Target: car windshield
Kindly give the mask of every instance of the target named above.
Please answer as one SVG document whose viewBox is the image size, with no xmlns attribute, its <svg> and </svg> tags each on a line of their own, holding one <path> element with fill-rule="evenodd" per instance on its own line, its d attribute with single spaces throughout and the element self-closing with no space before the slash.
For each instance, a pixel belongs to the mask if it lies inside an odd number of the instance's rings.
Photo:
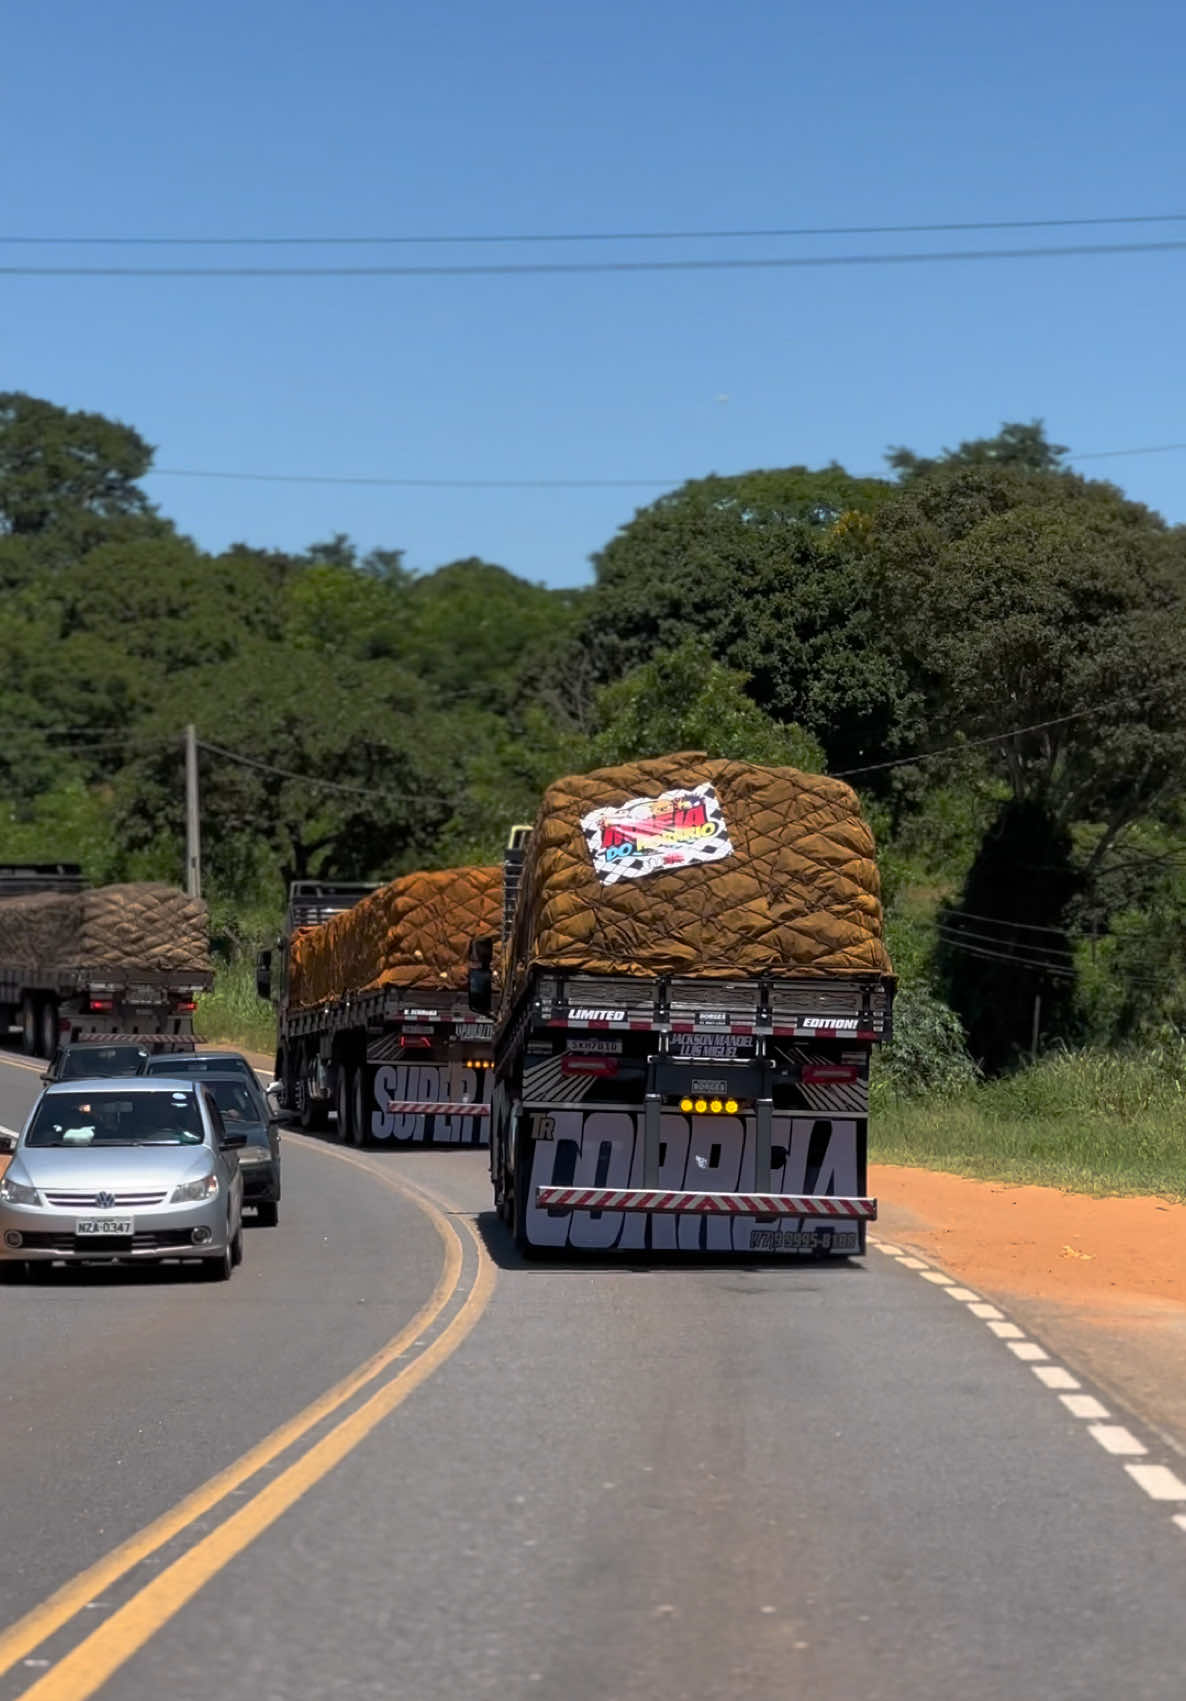
<svg viewBox="0 0 1186 1701">
<path fill-rule="evenodd" d="M 206 1083 L 206 1088 L 216 1102 L 226 1124 L 259 1123 L 264 1119 L 260 1107 L 246 1083 L 215 1078 Z"/>
<path fill-rule="evenodd" d="M 150 1059 L 144 1067 L 144 1073 L 151 1073 L 188 1076 L 224 1073 L 243 1073 L 254 1080 L 253 1072 L 245 1060 L 232 1056 L 211 1058 L 189 1055 L 171 1056 L 164 1055 Z"/>
<path fill-rule="evenodd" d="M 201 1145 L 205 1132 L 193 1091 L 153 1091 L 132 1093 L 110 1091 L 47 1094 L 39 1106 L 25 1140 L 29 1148 L 170 1145 Z"/>
<path fill-rule="evenodd" d="M 65 1055 L 60 1072 L 61 1079 L 78 1079 L 135 1074 L 148 1054 L 144 1048 L 132 1045 L 72 1047 Z"/>
</svg>

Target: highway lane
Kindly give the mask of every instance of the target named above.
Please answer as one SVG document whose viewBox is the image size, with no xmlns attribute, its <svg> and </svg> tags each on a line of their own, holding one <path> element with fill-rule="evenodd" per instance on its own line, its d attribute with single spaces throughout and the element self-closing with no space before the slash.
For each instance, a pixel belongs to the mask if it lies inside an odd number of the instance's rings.
<svg viewBox="0 0 1186 1701">
<path fill-rule="evenodd" d="M 346 1151 L 288 1138 L 293 1248 L 322 1229 L 318 1199 L 388 1211 L 390 1280 L 439 1264 L 439 1249 L 396 1194 L 369 1192 L 359 1168 L 426 1188 L 476 1224 L 498 1275 L 486 1312 L 456 1352 L 175 1612 L 157 1599 L 102 1694 L 130 1701 L 220 1693 L 229 1698 L 546 1697 L 550 1701 L 726 1701 L 733 1697 L 809 1694 L 827 1701 L 921 1701 L 958 1692 L 962 1701 L 1179 1700 L 1186 1661 L 1186 1537 L 1058 1400 L 965 1306 L 897 1260 L 875 1254 L 861 1268 L 522 1266 L 489 1213 L 484 1154 Z M 13 1670 L 5 1694 L 76 1701 L 86 1686 L 49 1687 L 93 1619 L 47 1643 L 48 1667 Z M 70 1510 L 52 1477 L 41 1488 L 57 1509 L 48 1548 L 65 1560 Z M 343 1234 L 326 1266 L 355 1268 L 353 1234 Z M 144 1567 L 105 1598 L 136 1604 Z M 88 1320 L 116 1289 L 84 1292 Z M 275 1406 L 286 1396 L 282 1377 L 269 1365 Z M 259 1260 L 265 1304 L 273 1273 Z"/>
<path fill-rule="evenodd" d="M 5 1557 L 0 1572 L 0 1624 L 7 1624 L 71 1575 L 173 1504 L 379 1349 L 425 1302 L 440 1271 L 443 1247 L 430 1222 L 407 1201 L 362 1174 L 285 1140 L 283 1213 L 277 1229 L 247 1228 L 244 1263 L 228 1284 L 200 1284 L 180 1266 L 122 1272 L 59 1270 L 27 1286 L 0 1289 L 0 1466 Z M 0 1060 L 0 1124 L 17 1128 L 40 1087 L 36 1071 L 11 1059 Z"/>
</svg>

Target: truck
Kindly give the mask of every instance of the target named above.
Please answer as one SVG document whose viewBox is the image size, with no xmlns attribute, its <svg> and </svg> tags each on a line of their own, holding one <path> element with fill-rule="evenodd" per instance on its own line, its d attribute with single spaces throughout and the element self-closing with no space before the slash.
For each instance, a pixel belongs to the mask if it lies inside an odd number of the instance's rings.
<svg viewBox="0 0 1186 1701">
<path fill-rule="evenodd" d="M 0 865 L 0 1028 L 19 1035 L 23 1050 L 51 1058 L 60 1044 L 97 1036 L 192 1035 L 197 997 L 212 984 L 207 913 L 203 903 L 166 884 L 142 883 L 88 887 L 79 864 L 59 863 Z"/>
<path fill-rule="evenodd" d="M 494 948 L 502 957 L 501 991 L 476 963 L 471 972 L 471 1005 L 488 1007 L 495 1022 L 490 1164 L 494 1203 L 520 1251 L 735 1253 L 844 1258 L 863 1255 L 878 1205 L 867 1189 L 869 1073 L 873 1049 L 891 1037 L 895 980 L 885 946 L 873 840 L 850 788 L 828 777 L 709 759 L 694 751 L 570 777 L 548 788 L 533 827 L 515 829 L 505 857 L 506 921 Z"/>
<path fill-rule="evenodd" d="M 470 1007 L 468 996 L 470 938 L 498 926 L 502 896 L 502 870 L 465 868 L 406 875 L 382 885 L 303 880 L 291 884 L 284 930 L 274 949 L 261 952 L 257 960 L 257 990 L 276 1004 L 277 1022 L 275 1069 L 280 1101 L 306 1131 L 332 1128 L 340 1139 L 353 1145 L 485 1145 L 492 1074 L 493 1022 Z"/>
</svg>

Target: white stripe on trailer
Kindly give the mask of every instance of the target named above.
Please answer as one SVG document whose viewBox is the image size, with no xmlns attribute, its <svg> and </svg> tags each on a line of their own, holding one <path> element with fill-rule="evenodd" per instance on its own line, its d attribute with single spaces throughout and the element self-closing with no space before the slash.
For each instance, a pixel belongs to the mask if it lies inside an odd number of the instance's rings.
<svg viewBox="0 0 1186 1701">
<path fill-rule="evenodd" d="M 491 1108 L 487 1105 L 463 1102 L 388 1100 L 386 1108 L 389 1113 L 408 1115 L 441 1115 L 482 1118 L 489 1118 Z"/>
<path fill-rule="evenodd" d="M 874 1220 L 877 1215 L 877 1201 L 871 1198 L 738 1193 L 705 1193 L 663 1190 L 588 1188 L 541 1185 L 536 1188 L 536 1204 L 539 1209 L 595 1210 L 652 1213 L 676 1213 L 801 1217 L 835 1217 Z"/>
</svg>

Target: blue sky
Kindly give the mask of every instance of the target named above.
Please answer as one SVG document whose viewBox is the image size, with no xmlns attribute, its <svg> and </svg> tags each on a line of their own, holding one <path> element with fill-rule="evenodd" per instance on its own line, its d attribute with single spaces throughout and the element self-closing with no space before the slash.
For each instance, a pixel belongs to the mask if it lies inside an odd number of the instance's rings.
<svg viewBox="0 0 1186 1701">
<path fill-rule="evenodd" d="M 8 9 L 1 85 L 8 133 L 0 234 L 9 236 L 433 234 L 863 224 L 1184 212 L 1181 83 L 1186 21 L 1174 4 L 1004 0 L 991 8 L 840 0 L 823 5 L 604 0 L 597 9 L 536 3 L 209 0 L 203 7 L 65 1 Z M 1 385 L 125 418 L 157 446 L 160 467 L 438 479 L 666 479 L 802 461 L 876 472 L 890 442 L 926 449 L 1036 415 L 1077 451 L 1184 441 L 1186 252 L 1066 259 L 779 272 L 405 279 L 0 279 Z M 655 490 L 439 491 L 233 483 L 154 476 L 152 497 L 206 548 L 236 540 L 291 549 L 342 530 L 366 546 L 402 547 L 418 569 L 475 553 L 552 584 L 582 582 L 591 553 Z M 459 261 L 831 253 L 1186 236 L 1179 226 L 978 236 L 823 238 L 588 248 L 205 251 L 0 247 L 0 264 Z M 1186 520 L 1186 452 L 1082 463 L 1178 520 Z"/>
</svg>

